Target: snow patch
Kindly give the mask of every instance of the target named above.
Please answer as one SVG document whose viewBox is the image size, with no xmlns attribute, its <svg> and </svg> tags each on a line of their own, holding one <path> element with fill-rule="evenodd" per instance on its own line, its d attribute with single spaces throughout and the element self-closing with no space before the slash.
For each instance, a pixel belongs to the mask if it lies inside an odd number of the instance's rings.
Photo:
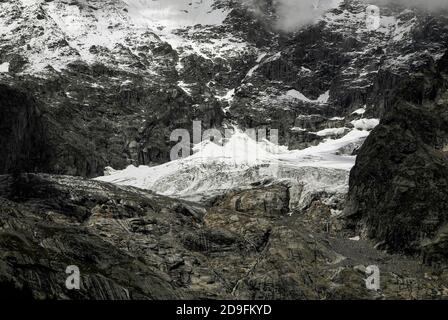
<svg viewBox="0 0 448 320">
<path fill-rule="evenodd" d="M 354 114 L 359 115 L 363 115 L 366 111 L 365 107 L 361 108 L 360 108 L 356 110 L 353 112 L 351 113 Z"/>
<path fill-rule="evenodd" d="M 226 94 L 222 96 L 218 96 L 216 97 L 218 100 L 230 102 L 233 100 L 235 93 L 235 89 L 228 90 Z M 228 106 L 225 111 L 228 110 Z"/>
<path fill-rule="evenodd" d="M 10 66 L 9 62 L 5 62 L 1 64 L 0 65 L 0 73 L 5 73 L 9 72 L 9 66 Z"/>
<path fill-rule="evenodd" d="M 186 93 L 189 95 L 193 94 L 192 93 L 191 90 L 188 86 L 188 84 L 183 81 L 178 81 L 177 85 Z"/>
<path fill-rule="evenodd" d="M 326 92 L 322 94 L 315 100 L 310 99 L 308 98 L 300 92 L 296 90 L 293 89 L 286 92 L 285 97 L 300 100 L 309 103 L 315 103 L 324 104 L 328 102 L 330 96 L 329 91 Z"/>
<path fill-rule="evenodd" d="M 329 90 L 319 96 L 317 100 L 317 102 L 325 104 L 326 103 L 328 103 L 330 96 L 330 92 Z"/>
<path fill-rule="evenodd" d="M 351 123 L 355 128 L 355 129 L 367 131 L 373 130 L 375 127 L 379 125 L 379 119 L 358 119 L 360 120 L 355 120 L 351 121 Z"/>
<path fill-rule="evenodd" d="M 315 133 L 317 135 L 322 137 L 331 136 L 336 136 L 344 134 L 348 129 L 344 127 L 340 128 L 331 128 L 325 129 Z"/>
</svg>

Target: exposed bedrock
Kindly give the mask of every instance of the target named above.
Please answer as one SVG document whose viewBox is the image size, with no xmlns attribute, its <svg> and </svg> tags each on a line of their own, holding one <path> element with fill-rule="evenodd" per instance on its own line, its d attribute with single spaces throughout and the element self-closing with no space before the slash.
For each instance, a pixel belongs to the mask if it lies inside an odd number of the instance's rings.
<svg viewBox="0 0 448 320">
<path fill-rule="evenodd" d="M 324 241 L 310 236 L 306 226 L 291 218 L 287 224 L 284 216 L 270 215 L 256 206 L 240 212 L 219 205 L 208 208 L 192 203 L 170 199 L 141 190 L 71 177 L 23 174 L 16 177 L 0 175 L 0 296 L 7 294 L 37 299 L 153 299 L 209 298 L 228 299 L 314 299 L 325 296 L 336 298 L 350 295 L 350 287 L 356 287 L 360 296 L 373 298 L 377 293 L 367 291 L 363 285 L 363 276 L 348 265 L 344 272 L 354 276 L 349 284 L 332 285 L 333 274 L 342 270 L 329 264 L 341 257 Z M 78 265 L 81 275 L 81 290 L 68 290 L 65 286 L 66 266 Z M 266 192 L 276 193 L 276 189 L 266 188 Z"/>
<path fill-rule="evenodd" d="M 2 156 L 0 156 L 0 174 L 11 172 L 19 172 L 23 171 L 34 172 L 44 170 L 49 153 L 46 141 L 45 130 L 42 120 L 42 115 L 37 103 L 33 97 L 24 91 L 19 89 L 0 84 L 0 148 Z"/>
<path fill-rule="evenodd" d="M 361 230 L 364 236 L 375 238 L 386 248 L 407 253 L 424 255 L 429 261 L 447 259 L 446 225 L 448 218 L 448 108 L 446 73 L 448 57 L 446 53 L 438 63 L 424 73 L 407 79 L 404 85 L 396 89 L 397 97 L 390 108 L 386 109 L 384 117 L 379 125 L 367 139 L 361 148 L 355 166 L 351 172 L 350 179 L 349 198 L 345 212 L 349 216 L 354 227 Z"/>
<path fill-rule="evenodd" d="M 448 216 L 448 104 L 427 104 L 420 106 L 405 102 L 401 102 L 388 112 L 377 129 L 368 138 L 360 150 L 356 165 L 351 173 L 348 207 L 346 211 L 366 235 L 383 242 L 387 248 L 411 253 L 431 251 L 431 255 L 441 255 L 446 257 L 446 250 L 438 250 L 432 253 L 434 245 L 446 247 L 446 238 L 437 234 L 444 231 Z"/>
<path fill-rule="evenodd" d="M 332 222 L 330 207 L 317 198 L 303 214 L 288 216 L 277 211 L 287 201 L 285 188 L 278 186 L 262 186 L 225 197 L 210 206 L 167 198 L 144 190 L 68 176 L 23 174 L 0 176 L 0 298 L 63 299 L 287 299 L 408 299 L 417 296 L 421 298 L 446 298 L 447 272 L 434 270 L 404 256 L 393 256 L 374 249 L 369 240 L 350 241 L 336 221 Z M 378 265 L 381 270 L 381 292 L 367 290 L 365 285 L 366 269 L 370 265 Z M 264 192 L 267 196 L 278 197 L 278 207 L 265 208 L 256 197 L 242 199 L 240 208 L 234 208 L 227 200 Z M 66 286 L 67 266 L 78 266 L 80 273 L 80 290 L 69 290 Z M 416 293 L 415 286 L 404 287 L 402 283 L 417 283 L 420 290 Z"/>
</svg>

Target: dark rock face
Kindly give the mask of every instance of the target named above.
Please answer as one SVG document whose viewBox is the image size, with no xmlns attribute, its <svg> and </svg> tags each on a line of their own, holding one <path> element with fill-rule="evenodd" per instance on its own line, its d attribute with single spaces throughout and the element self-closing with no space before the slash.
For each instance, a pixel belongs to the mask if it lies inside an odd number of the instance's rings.
<svg viewBox="0 0 448 320">
<path fill-rule="evenodd" d="M 219 200 L 219 206 L 240 212 L 262 211 L 268 215 L 283 215 L 289 213 L 289 200 L 290 202 L 289 190 L 286 186 L 278 185 L 280 186 L 260 187 L 255 187 L 252 189 L 244 191 L 238 191 L 227 194 L 224 198 Z"/>
<path fill-rule="evenodd" d="M 273 39 L 273 50 L 278 54 L 265 56 L 258 64 L 256 69 L 242 81 L 241 85 L 236 89 L 235 100 L 231 105 L 230 114 L 242 127 L 269 127 L 278 128 L 280 132 L 280 142 L 293 148 L 302 148 L 319 143 L 322 139 L 315 133 L 323 129 L 344 126 L 349 127 L 353 116 L 352 112 L 360 108 L 366 108 L 365 117 L 381 118 L 387 109 L 392 107 L 397 96 L 401 94 L 397 89 L 407 87 L 407 98 L 420 104 L 424 100 L 435 95 L 434 85 L 427 75 L 436 72 L 437 67 L 434 56 L 443 52 L 447 42 L 447 18 L 416 11 L 405 14 L 402 7 L 390 6 L 381 6 L 382 16 L 390 16 L 399 19 L 400 23 L 389 32 L 356 32 L 365 28 L 365 21 L 359 19 L 365 10 L 365 4 L 358 1 L 344 1 L 341 7 L 332 11 L 332 17 L 306 27 L 296 33 Z M 329 91 L 328 103 L 318 104 L 307 101 L 276 99 L 290 89 L 294 89 L 302 93 L 311 100 L 317 99 L 322 93 Z M 397 30 L 408 24 L 411 31 L 405 37 Z M 430 39 L 422 36 L 430 27 L 441 32 L 431 32 Z M 335 116 L 344 118 L 337 124 L 331 121 Z M 305 129 L 298 132 L 291 128 Z M 428 55 L 429 50 L 435 54 Z M 315 121 L 316 117 L 320 118 L 319 122 Z"/>
<path fill-rule="evenodd" d="M 394 109 L 387 113 L 380 125 L 365 142 L 360 151 L 355 168 L 351 171 L 350 184 L 350 200 L 348 210 L 355 219 L 360 219 L 369 236 L 385 242 L 386 245 L 392 249 L 410 252 L 419 251 L 425 240 L 432 239 L 439 228 L 447 222 L 448 218 L 447 194 L 448 190 L 448 156 L 447 152 L 448 136 L 448 108 L 447 104 L 418 106 L 404 102 L 396 105 Z"/>
<path fill-rule="evenodd" d="M 284 298 L 289 299 L 317 297 L 317 293 L 301 272 L 313 277 L 311 265 L 299 268 L 286 264 L 281 269 L 288 273 L 267 275 L 267 270 L 278 270 L 273 266 L 281 263 L 285 241 L 305 241 L 303 245 L 308 246 L 304 238 L 291 229 L 282 228 L 275 220 L 270 220 L 255 213 L 240 215 L 235 219 L 229 219 L 231 212 L 218 208 L 208 211 L 197 205 L 180 202 L 130 188 L 121 188 L 107 184 L 66 177 L 23 175 L 19 177 L 2 176 L 0 180 L 1 208 L 0 244 L 1 250 L 0 282 L 2 290 L 37 299 L 56 298 L 69 299 L 169 299 L 192 298 Z M 70 291 L 65 288 L 65 268 L 69 265 L 79 266 L 82 276 L 82 291 Z M 313 256 L 311 247 L 302 252 L 308 260 Z M 332 256 L 331 252 L 322 253 L 322 261 Z M 323 246 L 317 245 L 316 250 L 326 250 Z M 273 282 L 273 287 L 268 286 L 267 281 Z"/>
<path fill-rule="evenodd" d="M 51 182 L 36 176 L 28 175 L 16 180 L 2 176 L 2 196 L 9 194 L 12 199 L 16 198 L 24 200 L 28 197 L 41 198 L 38 205 L 32 209 L 23 204 L 0 198 L 1 224 L 0 246 L 2 247 L 0 280 L 4 295 L 8 291 L 19 296 L 40 299 L 138 299 L 142 298 L 163 299 L 174 299 L 182 297 L 182 291 L 176 291 L 163 275 L 153 268 L 122 252 L 109 242 L 93 233 L 89 233 L 80 223 L 88 218 L 85 210 L 77 201 L 93 204 L 93 198 L 79 198 L 73 203 L 65 202 L 69 193 Z M 70 265 L 75 265 L 85 272 L 82 278 L 82 292 L 70 291 L 65 287 L 66 267 Z M 39 215 L 44 211 L 51 214 L 44 219 Z M 128 286 L 134 287 L 130 292 Z"/>
<path fill-rule="evenodd" d="M 436 271 L 428 267 L 422 267 L 412 260 L 379 252 L 366 241 L 353 242 L 339 237 L 340 232 L 330 228 L 323 232 L 321 219 L 330 220 L 329 208 L 317 200 L 303 217 L 289 217 L 267 212 L 264 208 L 255 206 L 242 212 L 227 207 L 226 200 L 207 207 L 198 204 L 170 199 L 140 190 L 64 176 L 22 174 L 16 177 L 0 176 L 0 296 L 40 299 L 241 299 L 350 299 L 407 298 L 414 297 L 413 288 L 403 289 L 402 283 L 416 280 L 421 289 L 417 293 L 420 298 L 444 297 L 442 289 L 448 278 L 443 272 L 436 277 L 415 278 L 421 267 L 428 275 Z M 381 293 L 365 290 L 365 265 L 380 265 L 384 285 Z M 78 266 L 81 273 L 81 290 L 67 290 L 65 268 L 70 265 Z M 278 187 L 264 187 L 266 193 L 281 196 L 285 191 Z"/>
<path fill-rule="evenodd" d="M 121 80 L 111 84 L 108 74 L 94 75 L 94 67 L 85 66 L 86 70 L 82 71 L 76 70 L 67 71 L 64 76 L 50 77 L 46 79 L 32 78 L 21 81 L 4 81 L 0 91 L 3 133 L 1 139 L 2 150 L 10 150 L 9 157 L 2 157 L 2 173 L 9 173 L 20 167 L 20 172 L 47 172 L 91 177 L 101 175 L 105 167 L 109 165 L 115 168 L 123 168 L 129 165 L 165 163 L 170 160 L 170 151 L 175 142 L 170 141 L 170 135 L 173 130 L 179 128 L 192 129 L 192 122 L 199 117 L 203 119 L 203 129 L 220 126 L 223 119 L 223 113 L 219 105 L 213 102 L 204 103 L 200 106 L 192 107 L 192 100 L 180 88 L 173 86 L 148 85 L 142 77 L 133 77 L 133 85 L 123 85 Z M 19 154 L 24 157 L 20 164 L 16 158 Z M 99 87 L 90 87 L 95 82 Z"/>
<path fill-rule="evenodd" d="M 379 126 L 373 131 L 359 151 L 356 166 L 351 170 L 349 198 L 346 214 L 351 216 L 352 222 L 368 236 L 382 242 L 389 249 L 415 254 L 419 253 L 424 255 L 428 261 L 446 259 L 444 230 L 448 217 L 447 193 L 448 189 L 448 159 L 447 155 L 448 135 L 448 121 L 447 84 L 446 79 L 448 58 L 446 54 L 439 62 L 420 74 L 409 76 L 405 83 L 395 89 L 395 103 L 387 110 Z"/>
<path fill-rule="evenodd" d="M 2 155 L 0 158 L 0 173 L 15 172 L 36 172 L 45 170 L 46 166 L 46 161 L 50 157 L 47 141 L 46 133 L 41 113 L 34 98 L 22 90 L 4 85 L 0 85 L 0 148 Z"/>
<path fill-rule="evenodd" d="M 317 231 L 323 226 L 318 222 L 315 230 L 308 219 L 317 215 L 329 219 L 329 209 L 323 204 L 316 203 L 304 219 L 269 213 L 263 207 L 253 206 L 242 212 L 217 203 L 207 208 L 194 203 L 175 200 L 136 189 L 64 176 L 23 174 L 16 176 L 0 176 L 0 296 L 10 298 L 55 299 L 303 299 L 406 298 L 410 292 L 397 289 L 396 275 L 405 280 L 416 275 L 417 264 L 401 257 L 389 256 L 374 250 L 368 242 L 354 242 L 339 237 L 332 231 Z M 381 294 L 365 289 L 365 265 L 379 264 L 386 284 Z M 68 290 L 65 285 L 67 266 L 77 265 L 80 270 L 81 290 Z M 429 289 L 418 293 L 423 297 L 438 297 L 430 288 L 442 288 L 446 278 L 444 274 L 441 279 L 419 278 L 420 287 Z M 264 187 L 267 193 L 282 196 L 284 191 L 277 187 Z M 410 273 L 403 273 L 401 266 L 406 264 Z"/>
</svg>

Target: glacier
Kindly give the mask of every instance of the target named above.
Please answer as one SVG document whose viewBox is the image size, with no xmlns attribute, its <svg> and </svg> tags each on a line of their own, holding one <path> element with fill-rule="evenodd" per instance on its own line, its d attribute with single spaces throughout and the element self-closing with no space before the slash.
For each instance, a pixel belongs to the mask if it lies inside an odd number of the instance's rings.
<svg viewBox="0 0 448 320">
<path fill-rule="evenodd" d="M 266 140 L 256 142 L 245 132 L 238 130 L 222 146 L 210 141 L 204 141 L 196 145 L 191 156 L 156 166 L 129 166 L 123 170 L 106 169 L 107 175 L 95 179 L 125 186 L 131 186 L 152 191 L 163 195 L 197 201 L 205 201 L 233 190 L 249 188 L 256 184 L 276 184 L 281 183 L 289 186 L 292 194 L 290 208 L 292 212 L 305 208 L 316 194 L 325 192 L 328 199 L 336 198 L 339 202 L 347 192 L 349 172 L 354 165 L 356 158 L 352 153 L 353 149 L 360 146 L 370 131 L 354 129 L 339 139 L 326 139 L 318 145 L 301 150 L 290 150 L 286 147 L 275 145 Z"/>
</svg>

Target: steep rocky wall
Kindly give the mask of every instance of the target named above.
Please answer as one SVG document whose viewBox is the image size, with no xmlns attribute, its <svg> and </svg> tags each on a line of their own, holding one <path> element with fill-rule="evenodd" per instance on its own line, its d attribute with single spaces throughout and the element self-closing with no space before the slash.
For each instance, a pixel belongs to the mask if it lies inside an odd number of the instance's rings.
<svg viewBox="0 0 448 320">
<path fill-rule="evenodd" d="M 419 107 L 405 102 L 395 106 L 394 110 L 388 113 L 380 125 L 365 142 L 359 153 L 356 165 L 350 174 L 350 197 L 348 210 L 354 219 L 360 221 L 368 236 L 384 242 L 391 249 L 414 252 L 420 249 L 421 241 L 433 237 L 440 226 L 448 220 L 448 156 L 442 149 L 448 138 L 448 105 Z"/>
<path fill-rule="evenodd" d="M 46 160 L 50 154 L 46 142 L 46 136 L 41 114 L 36 102 L 30 95 L 22 90 L 1 84 L 0 85 L 0 151 L 2 155 L 0 158 L 0 174 L 14 172 L 26 171 L 31 172 L 42 171 L 46 166 Z"/>
<path fill-rule="evenodd" d="M 2 167 L 3 173 L 35 171 L 91 177 L 102 175 L 106 165 L 122 169 L 131 164 L 140 165 L 169 162 L 170 150 L 175 142 L 170 142 L 170 134 L 174 129 L 183 128 L 192 131 L 194 119 L 202 119 L 204 129 L 221 126 L 223 115 L 220 105 L 214 100 L 193 107 L 193 100 L 183 91 L 175 85 L 153 84 L 147 83 L 145 78 L 130 74 L 115 74 L 109 69 L 99 70 L 100 66 L 73 65 L 62 75 L 53 74 L 45 79 L 28 76 L 17 79 L 4 79 L 0 96 L 2 116 L 0 120 L 4 131 L 0 140 L 5 152 Z M 128 83 L 124 83 L 123 78 L 128 78 Z M 18 162 L 19 155 L 24 158 Z"/>
<path fill-rule="evenodd" d="M 377 239 L 390 249 L 412 253 L 423 253 L 430 260 L 446 257 L 446 248 L 445 225 L 448 220 L 448 155 L 446 151 L 446 145 L 448 141 L 448 104 L 446 86 L 446 55 L 435 69 L 432 77 L 422 75 L 420 80 L 411 79 L 401 91 L 401 96 L 412 102 L 407 102 L 402 99 L 396 101 L 393 107 L 387 110 L 380 124 L 367 139 L 359 152 L 356 164 L 351 173 L 349 199 L 346 214 L 350 216 L 355 226 L 367 236 Z"/>
</svg>

